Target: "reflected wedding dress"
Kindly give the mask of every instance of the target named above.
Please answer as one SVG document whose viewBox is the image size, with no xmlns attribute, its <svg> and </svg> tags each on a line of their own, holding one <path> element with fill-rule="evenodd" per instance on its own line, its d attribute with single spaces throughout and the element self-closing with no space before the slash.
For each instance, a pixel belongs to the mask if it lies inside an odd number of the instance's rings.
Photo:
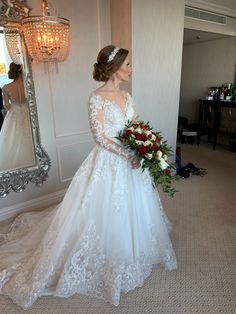
<svg viewBox="0 0 236 314">
<path fill-rule="evenodd" d="M 35 164 L 34 152 L 33 148 L 32 133 L 30 122 L 28 104 L 25 96 L 23 83 L 20 79 L 4 86 L 3 88 L 4 100 L 7 99 L 8 104 L 4 103 L 4 105 L 9 109 L 4 120 L 2 128 L 0 132 L 0 171 L 12 170 L 12 169 L 30 166 Z"/>
<path fill-rule="evenodd" d="M 0 235 L 2 243 L 0 247 L 0 285 L 1 293 L 9 297 L 16 303 L 25 309 L 29 308 L 40 296 L 49 295 L 64 297 L 69 297 L 76 293 L 93 296 L 118 306 L 121 292 L 126 292 L 143 285 L 145 279 L 150 273 L 154 264 L 161 264 L 168 270 L 176 269 L 176 259 L 169 236 L 170 225 L 161 204 L 157 191 L 152 189 L 152 181 L 147 171 L 142 172 L 141 169 L 132 169 L 131 164 L 127 159 L 131 153 L 114 138 L 127 122 L 135 116 L 131 95 L 127 94 L 126 99 L 126 109 L 124 113 L 117 104 L 92 93 L 89 102 L 89 118 L 91 129 L 97 144 L 83 163 L 75 175 L 69 187 L 63 200 L 57 207 L 40 212 L 23 213 L 17 217 L 12 225 L 9 233 Z"/>
</svg>

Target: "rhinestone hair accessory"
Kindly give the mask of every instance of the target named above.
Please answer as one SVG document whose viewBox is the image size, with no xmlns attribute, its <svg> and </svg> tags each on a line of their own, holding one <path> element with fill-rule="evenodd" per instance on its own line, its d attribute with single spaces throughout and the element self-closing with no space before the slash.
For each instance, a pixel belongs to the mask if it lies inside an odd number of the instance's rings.
<svg viewBox="0 0 236 314">
<path fill-rule="evenodd" d="M 120 48 L 119 47 L 115 47 L 111 53 L 110 54 L 107 61 L 108 62 L 112 61 L 118 52 L 119 52 Z"/>
</svg>

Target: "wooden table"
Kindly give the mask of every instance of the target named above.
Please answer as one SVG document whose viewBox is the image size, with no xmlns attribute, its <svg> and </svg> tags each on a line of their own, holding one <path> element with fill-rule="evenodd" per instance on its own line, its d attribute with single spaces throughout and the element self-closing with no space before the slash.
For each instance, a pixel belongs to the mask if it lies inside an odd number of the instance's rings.
<svg viewBox="0 0 236 314">
<path fill-rule="evenodd" d="M 228 108 L 231 111 L 235 111 L 236 113 L 236 101 L 230 101 L 212 100 L 200 99 L 199 102 L 200 104 L 199 111 L 198 132 L 197 141 L 198 146 L 200 143 L 201 136 L 204 131 L 208 131 L 208 141 L 209 143 L 211 139 L 211 135 L 213 132 L 213 149 L 216 149 L 218 135 L 219 133 L 228 134 L 232 134 L 236 132 L 236 128 L 234 131 L 229 131 L 223 130 L 221 129 L 222 111 L 224 108 Z"/>
</svg>

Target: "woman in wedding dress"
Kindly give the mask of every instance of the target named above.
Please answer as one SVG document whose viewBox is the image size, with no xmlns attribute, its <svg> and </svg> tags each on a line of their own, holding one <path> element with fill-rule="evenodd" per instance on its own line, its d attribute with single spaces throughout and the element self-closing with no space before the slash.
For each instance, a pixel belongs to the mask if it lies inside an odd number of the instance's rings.
<svg viewBox="0 0 236 314">
<path fill-rule="evenodd" d="M 158 192 L 153 189 L 151 177 L 147 171 L 142 172 L 138 159 L 115 138 L 129 120 L 135 119 L 135 111 L 131 96 L 126 92 L 119 89 L 119 83 L 130 80 L 131 68 L 127 50 L 110 45 L 101 50 L 94 66 L 93 76 L 95 80 L 104 82 L 104 85 L 91 94 L 89 100 L 89 121 L 96 145 L 75 175 L 62 202 L 57 207 L 39 212 L 21 213 L 15 220 L 7 234 L 1 234 L 0 261 L 0 285 L 1 293 L 9 297 L 24 309 L 29 308 L 40 296 L 47 295 L 69 297 L 76 293 L 97 297 L 115 305 L 119 304 L 121 292 L 127 292 L 137 287 L 141 287 L 155 264 L 162 264 L 166 270 L 176 269 L 176 259 L 169 236 L 170 224 L 162 207 Z"/>
<path fill-rule="evenodd" d="M 8 110 L 0 133 L 0 171 L 4 171 L 29 166 L 35 163 L 31 128 L 30 123 L 28 104 L 25 96 L 21 65 L 16 64 L 12 62 L 9 68 L 8 77 L 14 81 L 3 86 L 3 95 L 4 107 Z"/>
</svg>

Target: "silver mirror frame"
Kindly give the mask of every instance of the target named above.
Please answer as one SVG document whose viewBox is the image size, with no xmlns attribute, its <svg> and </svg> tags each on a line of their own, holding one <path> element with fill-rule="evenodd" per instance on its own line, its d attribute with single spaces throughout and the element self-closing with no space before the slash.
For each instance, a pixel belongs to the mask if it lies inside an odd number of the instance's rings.
<svg viewBox="0 0 236 314">
<path fill-rule="evenodd" d="M 4 197 L 8 195 L 11 191 L 20 192 L 24 190 L 29 182 L 31 182 L 38 186 L 40 185 L 47 179 L 51 164 L 50 158 L 42 146 L 41 141 L 40 132 L 37 109 L 37 105 L 36 101 L 34 83 L 32 74 L 31 61 L 30 61 L 23 35 L 20 29 L 17 29 L 21 37 L 23 57 L 24 63 L 24 79 L 25 89 L 28 101 L 34 146 L 35 159 L 36 163 L 30 167 L 20 168 L 8 171 L 0 172 L 0 197 Z M 10 27 L 9 23 L 8 23 L 0 18 L 0 26 L 6 27 Z"/>
</svg>

